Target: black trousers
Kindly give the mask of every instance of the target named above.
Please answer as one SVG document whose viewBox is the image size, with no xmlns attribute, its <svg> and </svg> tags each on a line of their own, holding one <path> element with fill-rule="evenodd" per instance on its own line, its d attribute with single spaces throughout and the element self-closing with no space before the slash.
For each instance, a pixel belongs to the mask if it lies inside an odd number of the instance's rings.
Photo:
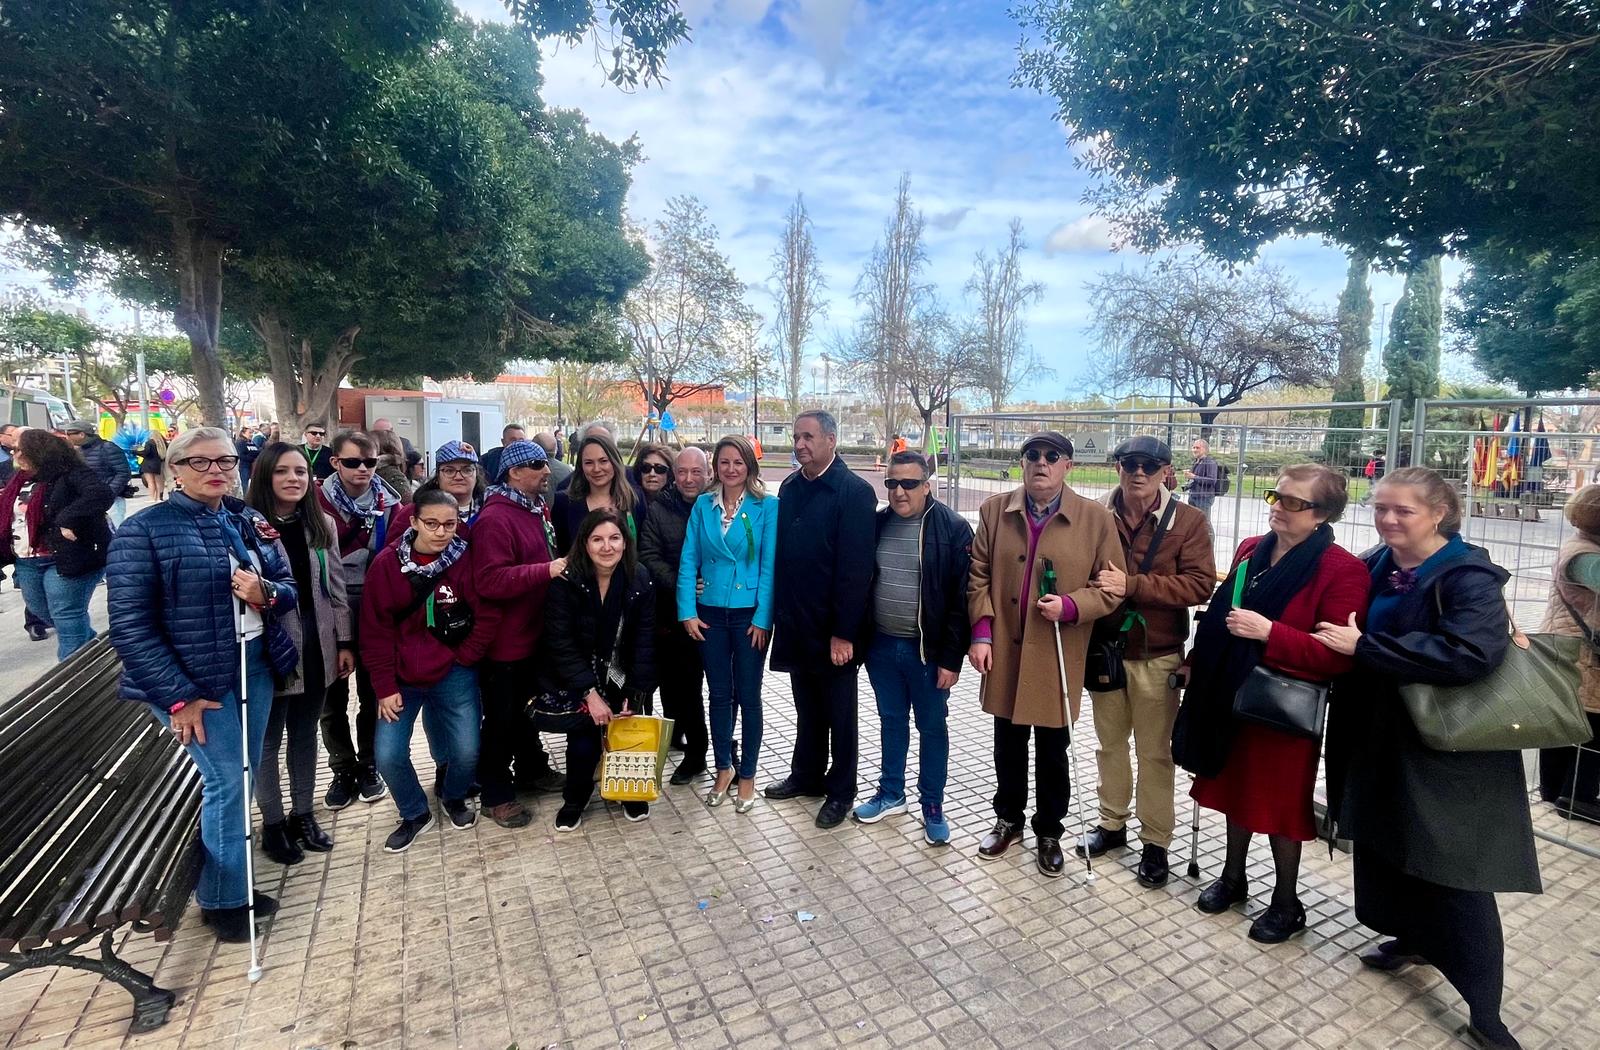
<svg viewBox="0 0 1600 1050">
<path fill-rule="evenodd" d="M 563 807 L 580 809 L 587 805 L 593 794 L 596 770 L 600 763 L 602 752 L 602 728 L 594 723 L 585 710 L 567 714 L 538 713 L 529 724 L 536 731 L 566 734 L 566 783 L 563 793 Z M 488 742 L 487 731 L 484 736 L 484 743 Z M 485 783 L 484 790 L 486 799 L 488 789 Z"/>
<path fill-rule="evenodd" d="M 1032 824 L 1035 836 L 1057 838 L 1062 837 L 1071 791 L 1067 751 L 1071 741 L 1068 728 L 1049 728 L 1018 724 L 997 715 L 994 728 L 994 758 L 997 787 L 992 801 L 997 818 L 1013 824 L 1023 824 L 1028 797 L 1029 737 L 1033 737 L 1037 778 L 1036 808 Z"/>
<path fill-rule="evenodd" d="M 528 783 L 550 771 L 549 757 L 525 711 L 526 703 L 535 691 L 537 662 L 532 658 L 510 662 L 483 660 L 478 668 L 483 717 L 477 775 L 481 790 L 481 804 L 487 808 L 514 801 L 516 778 Z"/>
<path fill-rule="evenodd" d="M 348 712 L 349 702 L 349 679 L 338 679 L 327 687 L 320 723 L 323 743 L 328 755 L 329 768 L 336 774 L 355 774 L 359 768 L 376 769 L 375 736 L 377 717 L 377 698 L 369 675 L 357 656 L 358 664 L 354 676 L 358 701 L 355 735 L 353 742 Z"/>
<path fill-rule="evenodd" d="M 699 646 L 689 637 L 680 624 L 675 623 L 667 631 L 656 636 L 657 669 L 663 716 L 675 720 L 674 734 L 681 734 L 686 741 L 682 764 L 691 769 L 705 764 L 709 744 L 703 687 L 704 673 Z"/>
<path fill-rule="evenodd" d="M 1367 927 L 1400 940 L 1405 952 L 1424 956 L 1452 984 L 1467 1002 L 1474 1025 L 1488 1032 L 1499 1026 L 1504 976 L 1504 949 L 1502 927 L 1493 893 L 1462 890 L 1439 885 L 1408 874 L 1357 841 L 1353 856 L 1356 916 Z"/>
<path fill-rule="evenodd" d="M 1588 713 L 1587 718 L 1595 738 L 1583 746 L 1583 750 L 1573 747 L 1543 749 L 1540 754 L 1540 796 L 1545 802 L 1569 797 L 1577 801 L 1588 802 L 1600 801 L 1600 714 Z"/>
<path fill-rule="evenodd" d="M 831 668 L 821 672 L 791 672 L 792 693 L 796 707 L 796 739 L 790 775 L 808 789 L 821 789 L 828 799 L 851 803 L 856 799 L 858 764 L 858 668 L 854 665 L 840 669 Z M 829 766 L 830 744 L 833 762 Z"/>
</svg>

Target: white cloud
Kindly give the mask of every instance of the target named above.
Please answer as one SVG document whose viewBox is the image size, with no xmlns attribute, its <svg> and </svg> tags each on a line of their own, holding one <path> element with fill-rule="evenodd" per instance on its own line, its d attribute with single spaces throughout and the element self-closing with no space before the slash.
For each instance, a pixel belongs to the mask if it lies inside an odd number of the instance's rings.
<svg viewBox="0 0 1600 1050">
<path fill-rule="evenodd" d="M 1047 256 L 1062 254 L 1100 253 L 1112 251 L 1117 245 L 1109 222 L 1101 216 L 1087 215 L 1056 226 L 1045 239 L 1043 250 Z"/>
</svg>

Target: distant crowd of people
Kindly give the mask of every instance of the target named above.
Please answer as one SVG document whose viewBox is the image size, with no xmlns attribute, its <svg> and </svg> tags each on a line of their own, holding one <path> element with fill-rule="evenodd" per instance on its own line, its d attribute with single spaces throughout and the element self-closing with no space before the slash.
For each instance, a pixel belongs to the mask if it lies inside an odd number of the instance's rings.
<svg viewBox="0 0 1600 1050">
<path fill-rule="evenodd" d="M 555 830 L 578 830 L 591 802 L 605 727 L 614 719 L 659 709 L 676 724 L 674 786 L 702 783 L 704 805 L 747 813 L 756 805 L 764 665 L 789 674 L 797 726 L 788 771 L 761 792 L 769 800 L 820 798 L 815 825 L 872 824 L 911 810 L 907 765 L 912 724 L 919 738 L 915 799 L 927 844 L 948 844 L 949 696 L 968 667 L 993 725 L 994 823 L 976 846 L 982 860 L 1003 858 L 1025 837 L 1032 774 L 1034 863 L 1044 876 L 1061 876 L 1072 851 L 1087 861 L 1140 840 L 1136 882 L 1152 889 L 1168 882 L 1178 764 L 1193 774 L 1193 800 L 1226 816 L 1226 860 L 1196 907 L 1220 915 L 1247 900 L 1251 840 L 1267 837 L 1275 874 L 1269 905 L 1248 926 L 1252 940 L 1278 944 L 1307 927 L 1297 883 L 1303 844 L 1318 837 L 1311 801 L 1322 749 L 1317 730 L 1241 718 L 1237 701 L 1263 675 L 1332 686 L 1326 741 L 1329 833 L 1353 840 L 1357 917 L 1389 938 L 1361 956 L 1378 970 L 1435 965 L 1467 999 L 1475 1036 L 1489 1046 L 1516 1046 L 1500 1017 L 1504 957 L 1494 893 L 1541 889 L 1518 753 L 1434 751 L 1424 746 L 1397 696 L 1403 683 L 1465 683 L 1491 673 L 1507 651 L 1506 572 L 1461 538 L 1458 494 L 1436 472 L 1408 466 L 1379 476 L 1371 497 L 1378 544 L 1358 558 L 1333 541 L 1348 496 L 1343 474 L 1313 462 L 1285 468 L 1267 492 L 1269 532 L 1244 540 L 1219 574 L 1204 506 L 1223 484 L 1199 441 L 1184 503 L 1175 495 L 1171 449 L 1155 436 L 1130 437 L 1114 450 L 1117 487 L 1097 501 L 1069 487 L 1073 441 L 1051 430 L 1028 436 L 1018 451 L 1022 484 L 985 500 L 973 524 L 934 497 L 928 458 L 902 448 L 885 464 L 882 498 L 839 457 L 834 417 L 810 410 L 793 422 L 794 472 L 771 492 L 751 441 L 731 434 L 707 449 L 640 443 L 627 463 L 607 427 L 591 424 L 566 441 L 511 426 L 493 451 L 452 440 L 436 450 L 429 477 L 391 476 L 408 453 L 389 428 L 335 433 L 308 424 L 299 443 L 246 440 L 202 426 L 163 442 L 167 497 L 112 528 L 113 491 L 83 444 L 38 430 L 0 432 L 11 461 L 0 545 L 29 593 L 44 590 L 65 655 L 92 635 L 79 594 L 106 576 L 112 641 L 124 663 L 122 695 L 151 705 L 202 770 L 205 864 L 197 895 L 206 921 L 224 941 L 249 935 L 240 751 L 248 747 L 264 853 L 285 865 L 333 847 L 313 798 L 319 736 L 333 774 L 324 809 L 393 797 L 398 820 L 383 849 L 403 853 L 436 819 L 410 754 L 419 717 L 435 762 L 430 793 L 449 828 L 529 825 L 528 792 L 560 793 Z M 1573 635 L 1600 624 L 1600 487 L 1587 488 L 1566 509 L 1577 531 L 1559 556 L 1546 630 Z M 1085 689 L 1093 694 L 1099 814 L 1068 851 L 1062 848 L 1074 782 L 1069 739 Z M 1546 756 L 1542 788 L 1569 808 L 1596 805 L 1600 767 L 1568 748 Z M 881 775 L 859 802 L 858 675 L 865 666 L 880 719 Z M 1591 722 L 1600 729 L 1594 652 L 1581 666 Z M 555 771 L 540 734 L 564 738 L 564 770 Z M 648 819 L 646 803 L 623 802 L 627 820 Z M 271 914 L 277 902 L 257 893 L 254 914 Z M 556 451 L 575 460 L 558 480 Z"/>
</svg>

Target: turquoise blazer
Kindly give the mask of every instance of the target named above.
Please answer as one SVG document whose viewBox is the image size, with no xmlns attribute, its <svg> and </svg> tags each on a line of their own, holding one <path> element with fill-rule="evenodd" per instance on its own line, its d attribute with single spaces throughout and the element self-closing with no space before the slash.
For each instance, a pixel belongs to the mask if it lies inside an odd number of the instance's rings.
<svg viewBox="0 0 1600 1050">
<path fill-rule="evenodd" d="M 752 624 L 765 630 L 772 628 L 775 553 L 777 544 L 778 496 L 770 492 L 760 500 L 747 495 L 736 519 L 724 535 L 714 493 L 707 492 L 698 497 L 691 510 L 681 556 L 677 590 L 678 617 L 680 621 L 697 616 L 696 581 L 704 579 L 706 587 L 698 602 L 718 608 L 754 608 Z"/>
</svg>

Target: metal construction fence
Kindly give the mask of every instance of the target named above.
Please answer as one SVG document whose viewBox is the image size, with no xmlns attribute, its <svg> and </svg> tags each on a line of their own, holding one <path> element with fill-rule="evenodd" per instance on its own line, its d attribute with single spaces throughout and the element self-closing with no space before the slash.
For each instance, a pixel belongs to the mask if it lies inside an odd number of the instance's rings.
<svg viewBox="0 0 1600 1050">
<path fill-rule="evenodd" d="M 1539 627 L 1551 592 L 1551 573 L 1559 548 L 1574 532 L 1562 513 L 1567 499 L 1582 485 L 1600 480 L 1600 398 L 1478 401 L 1359 402 L 1236 406 L 1221 408 L 1170 407 L 1011 414 L 964 414 L 953 417 L 941 495 L 951 506 L 972 518 L 986 498 L 1020 484 L 1018 448 L 1030 433 L 1057 430 L 1074 439 L 1074 465 L 1067 482 L 1084 496 L 1104 497 L 1118 482 L 1109 453 L 1119 442 L 1138 433 L 1160 437 L 1172 449 L 1179 495 L 1185 487 L 1196 441 L 1206 440 L 1210 454 L 1228 473 L 1227 489 L 1208 508 L 1218 566 L 1227 565 L 1241 540 L 1267 532 L 1268 507 L 1262 498 L 1284 466 L 1314 460 L 1347 472 L 1351 502 L 1334 528 L 1339 544 L 1358 554 L 1378 542 L 1369 507 L 1372 473 L 1412 464 L 1434 468 L 1457 487 L 1463 502 L 1463 537 L 1485 549 L 1512 576 L 1505 589 L 1513 620 L 1526 631 Z M 1553 806 L 1533 805 L 1535 834 L 1600 859 L 1600 830 L 1559 816 Z M 1600 763 L 1600 740 L 1580 748 L 1583 764 Z M 1537 804 L 1535 756 L 1529 753 L 1529 789 Z"/>
</svg>

